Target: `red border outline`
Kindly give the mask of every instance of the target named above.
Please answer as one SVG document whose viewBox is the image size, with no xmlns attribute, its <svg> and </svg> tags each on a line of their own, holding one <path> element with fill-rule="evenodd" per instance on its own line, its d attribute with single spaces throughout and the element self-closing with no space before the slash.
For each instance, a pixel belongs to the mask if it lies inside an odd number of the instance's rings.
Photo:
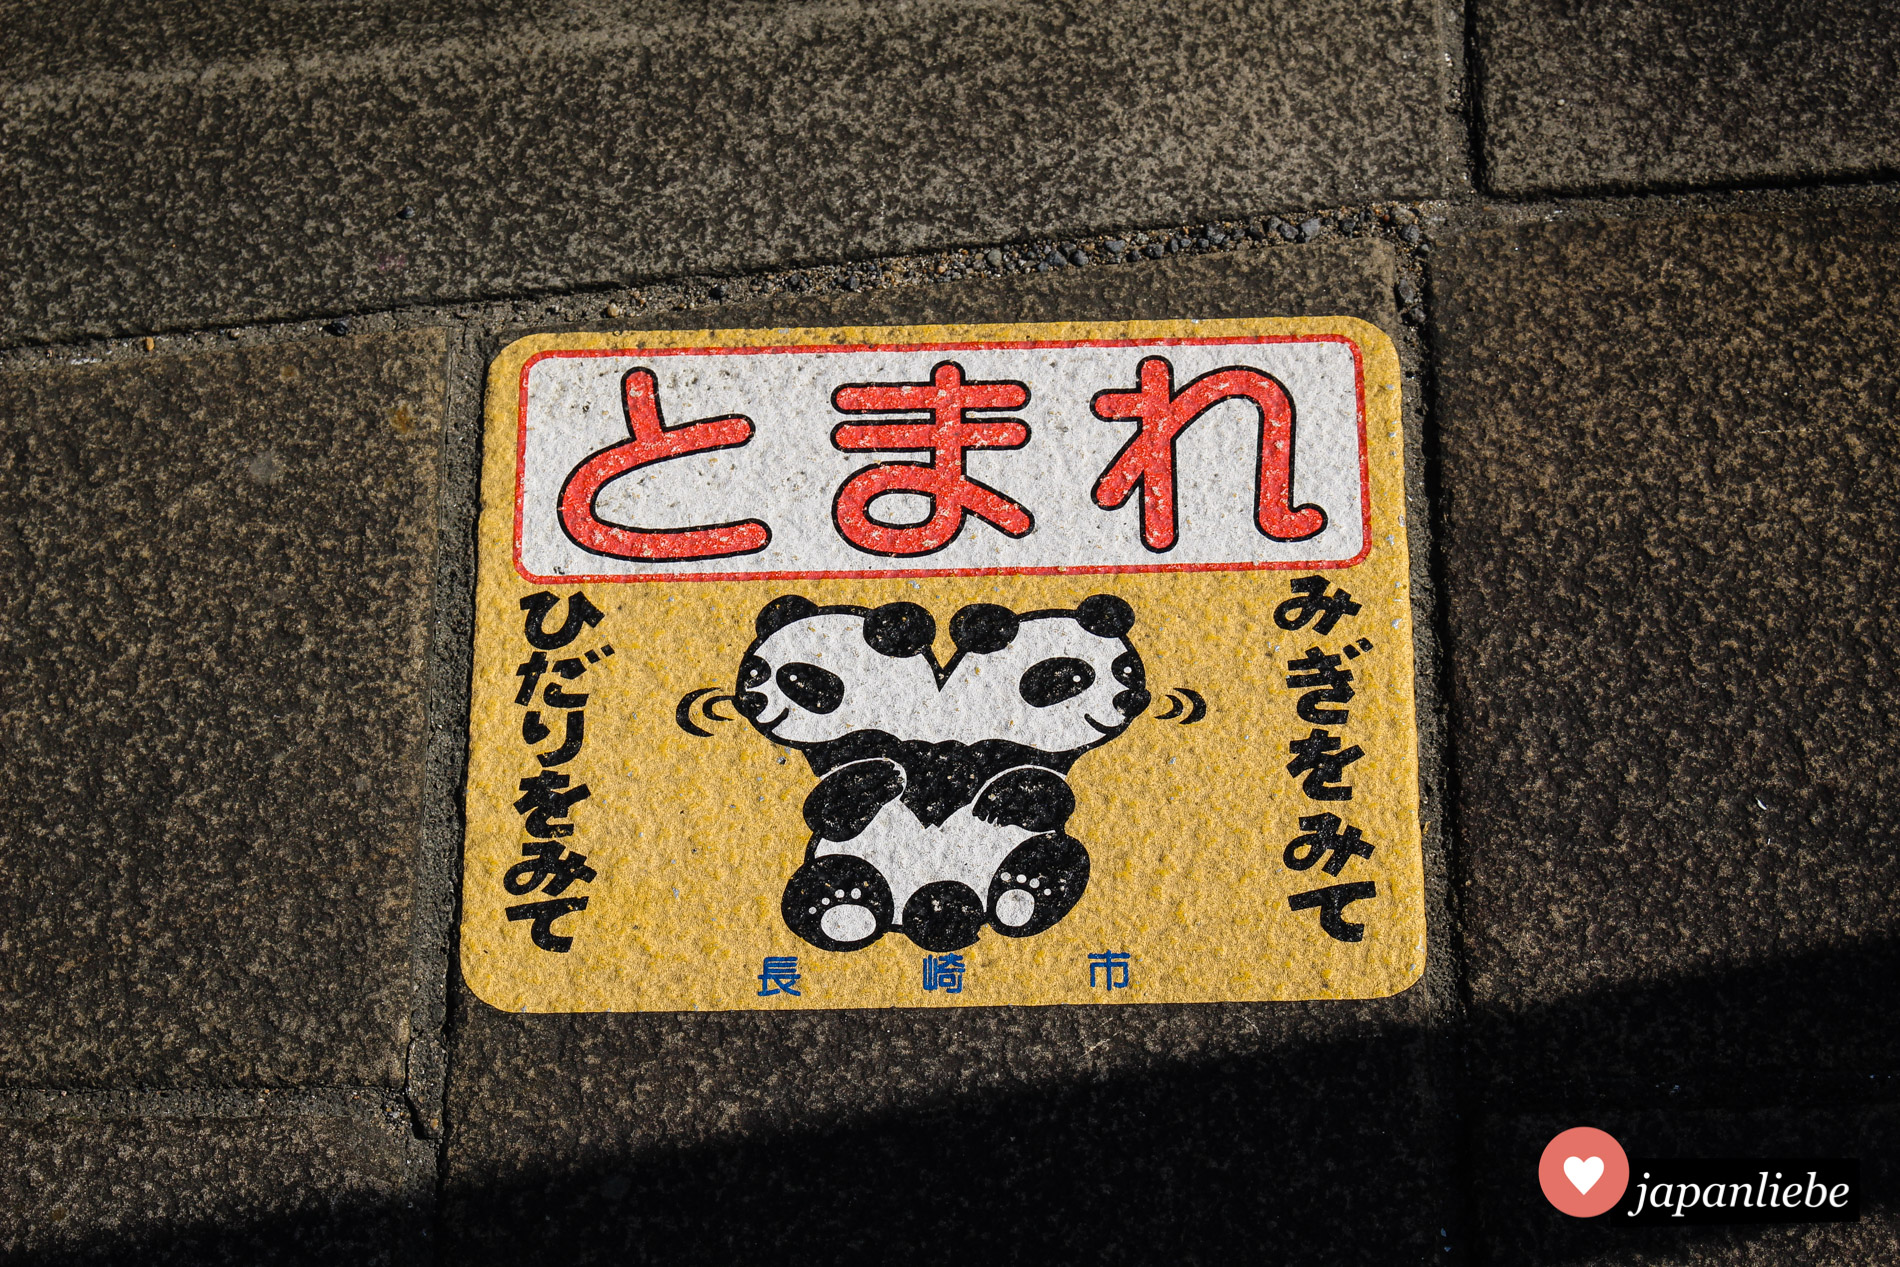
<svg viewBox="0 0 1900 1267">
<path fill-rule="evenodd" d="M 1332 569 L 1352 568 L 1367 559 L 1372 547 L 1370 477 L 1363 358 L 1359 344 L 1346 335 L 1308 334 L 1217 337 L 970 341 L 942 343 L 803 344 L 676 348 L 550 349 L 532 354 L 522 365 L 519 382 L 512 552 L 515 573 L 530 584 L 561 585 L 631 582 L 688 582 L 820 579 L 897 579 L 955 576 L 1028 575 L 1081 575 L 1134 573 Z M 951 352 L 986 350 L 1030 350 L 1084 347 L 1191 347 L 1274 343 L 1341 343 L 1351 350 L 1354 365 L 1362 508 L 1362 547 L 1358 554 L 1346 562 L 1301 561 L 1181 564 L 1141 564 L 1006 568 L 860 569 L 821 571 L 773 571 L 660 574 L 612 574 L 541 576 L 529 573 L 522 564 L 526 432 L 529 374 L 535 365 L 547 358 L 761 355 L 800 353 Z"/>
</svg>

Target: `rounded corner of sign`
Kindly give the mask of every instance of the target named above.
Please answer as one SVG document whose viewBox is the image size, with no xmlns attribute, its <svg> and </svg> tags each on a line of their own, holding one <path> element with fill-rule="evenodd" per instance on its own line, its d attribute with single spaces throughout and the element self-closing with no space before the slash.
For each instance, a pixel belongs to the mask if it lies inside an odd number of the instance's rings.
<svg viewBox="0 0 1900 1267">
<path fill-rule="evenodd" d="M 1369 981 L 1361 988 L 1327 996 L 1335 999 L 1359 1001 L 1370 1001 L 1394 998 L 1420 986 L 1425 977 L 1425 955 L 1421 952 L 1415 960 L 1400 967 L 1387 976 L 1381 976 Z"/>
<path fill-rule="evenodd" d="M 1333 324 L 1340 335 L 1356 345 L 1362 353 L 1376 352 L 1380 354 L 1396 356 L 1396 345 L 1391 335 L 1382 327 L 1366 319 L 1343 314 L 1327 319 Z"/>
<path fill-rule="evenodd" d="M 1425 956 L 1421 953 L 1416 961 L 1409 964 L 1396 975 L 1385 989 L 1368 993 L 1362 997 L 1371 999 L 1395 997 L 1417 987 L 1423 981 L 1425 972 Z"/>
<path fill-rule="evenodd" d="M 497 1000 L 506 994 L 510 981 L 492 979 L 494 972 L 493 966 L 487 963 L 481 954 L 470 947 L 465 936 L 460 951 L 460 972 L 464 986 L 477 1001 L 496 1011 L 510 1014 L 531 1010 L 525 1006 L 513 1007 Z"/>
<path fill-rule="evenodd" d="M 537 361 L 569 344 L 574 336 L 546 333 L 522 335 L 505 345 L 490 363 L 491 380 L 506 391 L 511 391 L 517 387 L 521 375 L 525 374 Z"/>
<path fill-rule="evenodd" d="M 570 340 L 573 336 L 554 333 L 541 332 L 522 335 L 512 340 L 502 348 L 496 359 L 500 360 L 512 358 L 525 361 L 540 353 L 553 349 Z"/>
</svg>

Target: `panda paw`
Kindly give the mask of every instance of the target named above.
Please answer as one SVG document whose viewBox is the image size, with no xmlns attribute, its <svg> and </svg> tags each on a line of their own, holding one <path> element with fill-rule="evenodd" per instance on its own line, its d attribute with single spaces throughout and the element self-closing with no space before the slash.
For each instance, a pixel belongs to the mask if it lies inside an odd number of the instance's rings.
<svg viewBox="0 0 1900 1267">
<path fill-rule="evenodd" d="M 1062 828 L 1075 809 L 1075 796 L 1064 778 L 1052 771 L 1035 767 L 1023 767 L 1006 771 L 987 784 L 975 800 L 971 814 L 980 821 L 992 824 L 1017 826 L 1038 833 L 1054 832 Z"/>
<path fill-rule="evenodd" d="M 901 931 L 924 950 L 939 953 L 961 949 L 975 943 L 986 921 L 985 911 L 975 892 L 967 885 L 957 881 L 941 880 L 923 886 L 916 890 L 906 903 Z"/>
<path fill-rule="evenodd" d="M 1025 840 L 1004 859 L 990 885 L 988 901 L 990 923 L 1002 936 L 1023 937 L 1039 934 L 1057 923 L 1077 904 L 1087 887 L 1090 865 L 1088 853 L 1080 842 L 1062 832 L 1052 832 Z"/>
<path fill-rule="evenodd" d="M 824 840 L 842 842 L 854 839 L 865 830 L 884 806 L 901 795 L 906 785 L 900 766 L 888 760 L 876 759 L 849 763 L 827 774 L 808 795 L 803 806 L 804 819 L 810 830 Z"/>
<path fill-rule="evenodd" d="M 833 951 L 850 951 L 867 946 L 879 939 L 891 926 L 893 900 L 885 878 L 869 861 L 847 854 L 832 854 L 811 858 L 794 873 L 785 889 L 781 906 L 782 917 L 793 933 L 818 948 Z"/>
</svg>

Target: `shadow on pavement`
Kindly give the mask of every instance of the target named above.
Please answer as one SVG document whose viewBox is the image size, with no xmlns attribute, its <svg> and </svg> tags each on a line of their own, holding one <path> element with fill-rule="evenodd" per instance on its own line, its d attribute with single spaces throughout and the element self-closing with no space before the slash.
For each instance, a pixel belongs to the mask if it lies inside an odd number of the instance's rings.
<svg viewBox="0 0 1900 1267">
<path fill-rule="evenodd" d="M 699 1263 L 1480 1263 L 1527 1267 L 1604 1262 L 1881 1262 L 1892 1245 L 1900 1119 L 1885 1065 L 1849 1067 L 1873 1053 L 1895 1051 L 1891 995 L 1900 949 L 1886 942 L 1542 1005 L 1511 1015 L 1478 1013 L 1465 1037 L 1470 1076 L 1458 1070 L 1459 1050 L 1423 1033 L 1391 1029 L 1352 1040 L 1290 1043 L 1243 1057 L 1025 1090 L 964 1094 L 907 1111 L 690 1146 L 565 1147 L 550 1122 L 550 1165 L 486 1173 L 480 1158 L 453 1158 L 437 1224 L 442 1262 L 478 1264 Z M 1634 1229 L 1566 1219 L 1541 1202 L 1534 1179 L 1535 1157 L 1554 1130 L 1581 1122 L 1603 1126 L 1636 1155 L 1845 1154 L 1863 1159 L 1863 1218 L 1858 1226 Z M 174 1230 L 161 1239 L 100 1237 L 64 1253 L 9 1259 L 19 1263 L 401 1262 L 383 1248 L 415 1235 L 413 1211 L 335 1207 L 235 1225 Z M 579 1081 L 565 1104 L 524 1082 L 520 1106 L 585 1116 L 591 1107 Z M 452 1124 L 451 1150 L 468 1142 L 467 1124 Z"/>
</svg>

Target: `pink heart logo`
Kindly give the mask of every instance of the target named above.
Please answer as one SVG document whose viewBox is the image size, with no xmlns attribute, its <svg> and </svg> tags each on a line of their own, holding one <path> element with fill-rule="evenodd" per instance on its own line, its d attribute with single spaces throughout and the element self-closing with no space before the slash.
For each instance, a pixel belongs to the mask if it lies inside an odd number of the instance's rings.
<svg viewBox="0 0 1900 1267">
<path fill-rule="evenodd" d="M 1564 1214 L 1579 1218 L 1597 1217 L 1615 1207 L 1626 1193 L 1630 1179 L 1630 1162 L 1620 1143 L 1607 1133 L 1594 1127 L 1574 1127 L 1559 1133 L 1545 1146 L 1538 1164 L 1538 1183 L 1549 1203 Z"/>
</svg>

